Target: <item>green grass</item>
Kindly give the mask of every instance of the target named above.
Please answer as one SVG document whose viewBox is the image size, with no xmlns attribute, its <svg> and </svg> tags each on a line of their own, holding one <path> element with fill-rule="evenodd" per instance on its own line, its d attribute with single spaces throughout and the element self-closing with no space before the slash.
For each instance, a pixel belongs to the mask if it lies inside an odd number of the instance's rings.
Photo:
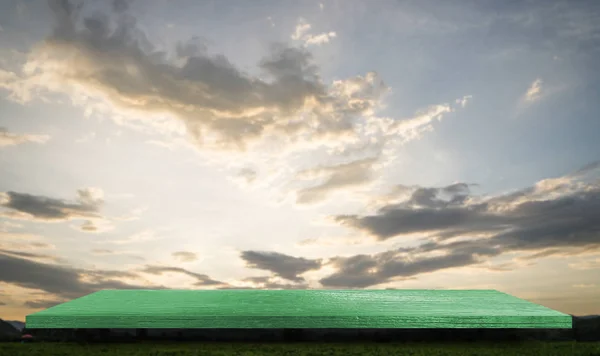
<svg viewBox="0 0 600 356">
<path fill-rule="evenodd" d="M 504 356 L 511 355 L 530 356 L 567 356 L 571 355 L 600 356 L 600 343 L 586 343 L 564 342 L 555 343 L 533 342 L 528 343 L 488 344 L 479 343 L 469 344 L 315 344 L 308 343 L 300 344 L 238 344 L 206 343 L 202 344 L 186 343 L 147 343 L 125 344 L 89 344 L 85 345 L 53 343 L 26 344 L 12 343 L 0 343 L 0 355 L 21 356 L 83 356 L 108 355 L 123 356 L 145 355 L 160 356 L 208 356 L 275 355 L 290 356 L 295 355 L 364 356 L 387 355 L 438 356 L 444 355 L 481 356 L 487 355 Z"/>
<path fill-rule="evenodd" d="M 42 328 L 572 328 L 571 316 L 510 295 L 493 290 L 192 290 L 105 290 L 26 316 L 26 324 L 29 329 Z"/>
</svg>

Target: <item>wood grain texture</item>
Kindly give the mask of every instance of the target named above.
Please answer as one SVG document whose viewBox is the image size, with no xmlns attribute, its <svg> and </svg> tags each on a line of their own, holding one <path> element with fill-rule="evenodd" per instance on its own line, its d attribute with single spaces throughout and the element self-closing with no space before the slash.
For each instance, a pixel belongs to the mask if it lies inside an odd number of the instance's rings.
<svg viewBox="0 0 600 356">
<path fill-rule="evenodd" d="M 26 321 L 27 328 L 270 328 L 572 328 L 571 316 L 510 295 L 493 290 L 103 290 L 27 316 Z"/>
</svg>

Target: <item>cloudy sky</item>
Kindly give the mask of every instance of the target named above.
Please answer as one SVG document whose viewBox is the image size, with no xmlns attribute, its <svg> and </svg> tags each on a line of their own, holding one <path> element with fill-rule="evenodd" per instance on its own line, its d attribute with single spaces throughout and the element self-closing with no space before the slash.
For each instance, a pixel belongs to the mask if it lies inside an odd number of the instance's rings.
<svg viewBox="0 0 600 356">
<path fill-rule="evenodd" d="M 335 288 L 496 289 L 573 315 L 600 313 L 600 139 L 599 101 L 600 3 L 596 1 L 360 1 L 356 0 L 250 1 L 148 0 L 64 1 L 7 0 L 0 2 L 0 318 L 22 320 L 26 314 L 105 288 Z"/>
</svg>

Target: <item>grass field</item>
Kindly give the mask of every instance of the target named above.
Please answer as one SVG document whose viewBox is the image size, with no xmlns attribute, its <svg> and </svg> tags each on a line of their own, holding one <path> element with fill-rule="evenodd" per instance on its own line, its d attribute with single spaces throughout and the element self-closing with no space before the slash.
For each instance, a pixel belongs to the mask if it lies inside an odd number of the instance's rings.
<svg viewBox="0 0 600 356">
<path fill-rule="evenodd" d="M 263 355 L 307 356 L 311 355 L 348 356 L 402 355 L 423 356 L 459 355 L 480 356 L 488 355 L 505 356 L 515 355 L 526 356 L 538 356 L 543 355 L 566 356 L 571 355 L 600 356 L 600 343 L 587 343 L 565 342 L 551 343 L 537 342 L 496 344 L 489 343 L 455 344 L 380 344 L 375 343 L 365 344 L 285 344 L 207 343 L 202 344 L 186 343 L 143 343 L 121 344 L 86 344 L 52 343 L 25 344 L 13 343 L 0 343 L 0 355 L 15 356 L 76 356 L 113 355 L 132 356 L 136 355 L 161 356 L 181 356 L 218 355 L 222 356 Z"/>
</svg>

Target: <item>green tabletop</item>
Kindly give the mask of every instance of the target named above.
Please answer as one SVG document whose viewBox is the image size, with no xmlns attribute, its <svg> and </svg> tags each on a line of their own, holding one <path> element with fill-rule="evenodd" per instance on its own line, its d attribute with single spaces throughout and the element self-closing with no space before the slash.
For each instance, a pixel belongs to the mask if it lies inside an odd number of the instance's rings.
<svg viewBox="0 0 600 356">
<path fill-rule="evenodd" d="M 271 328 L 572 328 L 571 316 L 495 290 L 314 290 L 103 290 L 50 308 L 27 316 L 26 321 L 27 328 Z"/>
</svg>

